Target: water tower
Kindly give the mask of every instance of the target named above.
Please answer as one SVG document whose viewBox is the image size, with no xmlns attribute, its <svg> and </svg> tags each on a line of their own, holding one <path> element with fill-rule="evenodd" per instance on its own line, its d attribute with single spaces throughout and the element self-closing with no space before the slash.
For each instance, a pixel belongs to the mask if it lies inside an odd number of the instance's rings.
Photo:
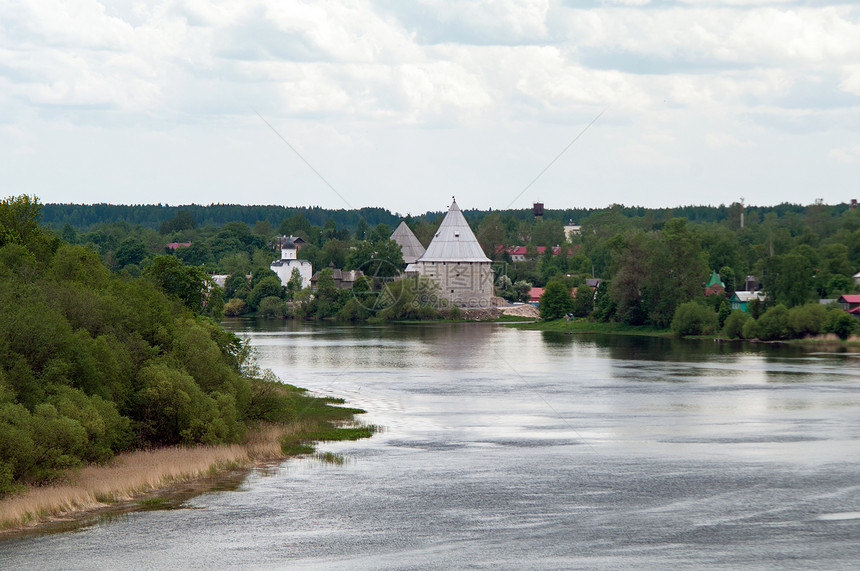
<svg viewBox="0 0 860 571">
<path fill-rule="evenodd" d="M 544 212 L 544 204 L 541 202 L 534 202 L 533 205 L 533 210 L 534 216 L 537 221 L 542 221 L 543 216 Z"/>
</svg>

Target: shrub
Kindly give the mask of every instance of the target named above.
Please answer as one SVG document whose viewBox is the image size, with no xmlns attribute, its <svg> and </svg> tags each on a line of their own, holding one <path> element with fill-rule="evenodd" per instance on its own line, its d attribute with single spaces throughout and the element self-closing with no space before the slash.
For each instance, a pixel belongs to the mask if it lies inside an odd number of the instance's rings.
<svg viewBox="0 0 860 571">
<path fill-rule="evenodd" d="M 758 321 L 752 318 L 748 318 L 743 324 L 742 329 L 742 337 L 745 339 L 754 339 L 758 337 Z"/>
<path fill-rule="evenodd" d="M 820 304 L 806 304 L 801 306 L 796 306 L 789 311 L 788 320 L 789 331 L 793 337 L 803 337 L 809 335 L 816 335 L 822 332 L 827 316 L 827 310 Z"/>
<path fill-rule="evenodd" d="M 539 303 L 540 317 L 543 319 L 558 319 L 573 311 L 573 299 L 570 291 L 563 281 L 558 279 L 552 279 L 548 283 L 543 293 L 540 297 Z"/>
<path fill-rule="evenodd" d="M 258 316 L 266 318 L 284 318 L 286 314 L 285 302 L 278 297 L 270 296 L 261 300 L 258 309 Z"/>
<path fill-rule="evenodd" d="M 243 314 L 247 311 L 247 306 L 245 302 L 241 299 L 237 298 L 233 298 L 225 305 L 224 310 L 224 315 L 230 317 L 239 316 Z"/>
<path fill-rule="evenodd" d="M 722 331 L 722 336 L 731 339 L 745 338 L 743 331 L 745 324 L 752 319 L 748 314 L 738 309 L 734 309 L 726 319 Z"/>
<path fill-rule="evenodd" d="M 785 305 L 779 304 L 767 310 L 758 320 L 758 338 L 764 340 L 774 340 L 789 338 L 789 328 L 788 324 L 789 312 Z"/>
<path fill-rule="evenodd" d="M 695 302 L 688 302 L 678 306 L 671 323 L 671 328 L 675 334 L 679 336 L 694 335 L 711 334 L 715 332 L 717 327 L 717 315 L 710 308 Z"/>
<path fill-rule="evenodd" d="M 857 319 L 841 309 L 835 309 L 827 312 L 828 314 L 824 329 L 827 332 L 834 333 L 841 339 L 845 340 L 860 328 L 858 325 Z"/>
</svg>

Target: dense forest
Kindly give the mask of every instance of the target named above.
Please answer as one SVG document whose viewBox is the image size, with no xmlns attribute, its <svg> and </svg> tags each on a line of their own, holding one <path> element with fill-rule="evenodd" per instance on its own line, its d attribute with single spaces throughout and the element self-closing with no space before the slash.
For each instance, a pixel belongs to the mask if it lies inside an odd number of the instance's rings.
<svg viewBox="0 0 860 571">
<path fill-rule="evenodd" d="M 263 378 L 255 367 L 248 347 L 213 321 L 222 306 L 220 288 L 211 287 L 210 278 L 201 268 L 183 264 L 175 256 L 151 255 L 138 277 L 127 271 L 113 272 L 105 265 L 96 248 L 68 243 L 39 225 L 40 204 L 25 196 L 0 200 L 0 484 L 0 497 L 18 490 L 23 483 L 47 482 L 86 462 L 104 462 L 121 450 L 178 444 L 238 442 L 257 421 L 286 422 L 311 405 L 297 391 L 285 392 L 273 378 Z"/>
<path fill-rule="evenodd" d="M 600 278 L 602 283 L 589 302 L 581 296 L 573 313 L 595 320 L 668 328 L 682 304 L 694 301 L 712 307 L 714 315 L 735 290 L 753 288 L 766 294 L 761 310 L 782 305 L 786 310 L 855 291 L 854 275 L 860 268 L 860 212 L 847 204 L 827 205 L 818 201 L 809 205 L 744 206 L 740 204 L 652 209 L 614 205 L 601 209 L 546 210 L 540 219 L 529 210 L 486 211 L 470 210 L 464 212 L 485 252 L 494 260 L 497 294 L 511 301 L 528 299 L 530 287 L 543 287 L 558 279 L 569 292 L 583 286 L 587 278 Z M 279 235 L 299 235 L 306 241 L 299 254 L 317 270 L 331 267 L 347 269 L 390 268 L 400 266 L 399 249 L 388 238 L 401 218 L 381 208 L 354 210 L 215 205 L 174 208 L 164 206 L 46 205 L 44 219 L 67 243 L 83 245 L 100 256 L 110 270 L 139 277 L 158 255 L 167 254 L 208 274 L 229 274 L 224 291 L 224 311 L 229 315 L 252 313 L 275 317 L 367 319 L 381 316 L 360 299 L 362 295 L 391 297 L 378 280 L 360 280 L 353 292 L 338 290 L 324 269 L 316 292 L 302 290 L 296 281 L 284 287 L 268 266 L 278 255 L 275 238 Z M 429 244 L 444 214 L 435 212 L 402 218 L 425 246 Z M 398 287 L 413 301 L 380 317 L 396 318 L 439 317 L 438 307 L 416 306 L 413 286 Z M 703 299 L 704 284 L 715 271 L 726 288 L 722 298 Z M 526 258 L 514 260 L 508 251 L 513 246 L 522 246 Z M 581 227 L 578 234 L 565 234 L 564 225 L 572 221 Z M 726 318 L 724 306 L 716 327 L 722 328 Z M 167 243 L 188 244 L 166 251 Z"/>
</svg>

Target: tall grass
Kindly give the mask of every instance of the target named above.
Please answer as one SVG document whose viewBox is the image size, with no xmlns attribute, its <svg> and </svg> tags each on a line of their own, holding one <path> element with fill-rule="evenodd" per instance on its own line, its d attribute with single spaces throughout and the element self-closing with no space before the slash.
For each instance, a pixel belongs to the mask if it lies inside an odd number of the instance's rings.
<svg viewBox="0 0 860 571">
<path fill-rule="evenodd" d="M 22 494 L 0 501 L 0 531 L 24 527 L 62 517 L 71 513 L 101 508 L 114 502 L 129 500 L 137 496 L 163 488 L 172 483 L 194 479 L 223 469 L 245 465 L 253 461 L 284 457 L 282 439 L 303 431 L 302 422 L 288 425 L 264 425 L 251 432 L 242 444 L 215 446 L 175 447 L 129 452 L 118 455 L 107 465 L 89 466 L 69 475 L 67 482 L 31 488 Z"/>
</svg>

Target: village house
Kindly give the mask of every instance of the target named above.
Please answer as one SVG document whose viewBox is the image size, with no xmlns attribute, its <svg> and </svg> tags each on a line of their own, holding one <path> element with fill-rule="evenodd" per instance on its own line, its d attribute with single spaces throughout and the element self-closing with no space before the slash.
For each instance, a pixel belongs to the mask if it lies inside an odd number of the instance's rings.
<svg viewBox="0 0 860 571">
<path fill-rule="evenodd" d="M 842 309 L 855 316 L 860 318 L 860 294 L 846 294 L 839 297 L 837 301 Z"/>
<path fill-rule="evenodd" d="M 746 313 L 748 310 L 748 303 L 754 299 L 758 299 L 760 303 L 765 301 L 766 297 L 764 293 L 759 291 L 754 292 L 752 291 L 735 291 L 730 299 L 731 309 L 739 309 Z"/>
<path fill-rule="evenodd" d="M 713 271 L 711 276 L 705 286 L 704 294 L 705 296 L 716 295 L 725 295 L 725 285 L 720 278 L 719 274 L 715 271 Z"/>
<path fill-rule="evenodd" d="M 332 276 L 336 287 L 340 289 L 352 289 L 355 281 L 365 274 L 360 270 L 344 270 L 336 268 L 330 263 L 329 267 L 332 271 Z M 311 278 L 311 288 L 316 289 L 319 277 L 321 272 L 317 271 Z"/>
<path fill-rule="evenodd" d="M 527 246 L 512 246 L 505 249 L 503 245 L 496 246 L 496 252 L 506 251 L 510 255 L 512 262 L 520 262 L 525 261 L 534 256 L 527 254 Z M 538 246 L 534 248 L 536 255 L 544 255 L 546 251 L 546 246 Z M 561 246 L 557 245 L 551 248 L 552 255 L 558 255 L 563 252 Z M 574 251 L 568 249 L 567 255 L 572 255 Z"/>
</svg>

